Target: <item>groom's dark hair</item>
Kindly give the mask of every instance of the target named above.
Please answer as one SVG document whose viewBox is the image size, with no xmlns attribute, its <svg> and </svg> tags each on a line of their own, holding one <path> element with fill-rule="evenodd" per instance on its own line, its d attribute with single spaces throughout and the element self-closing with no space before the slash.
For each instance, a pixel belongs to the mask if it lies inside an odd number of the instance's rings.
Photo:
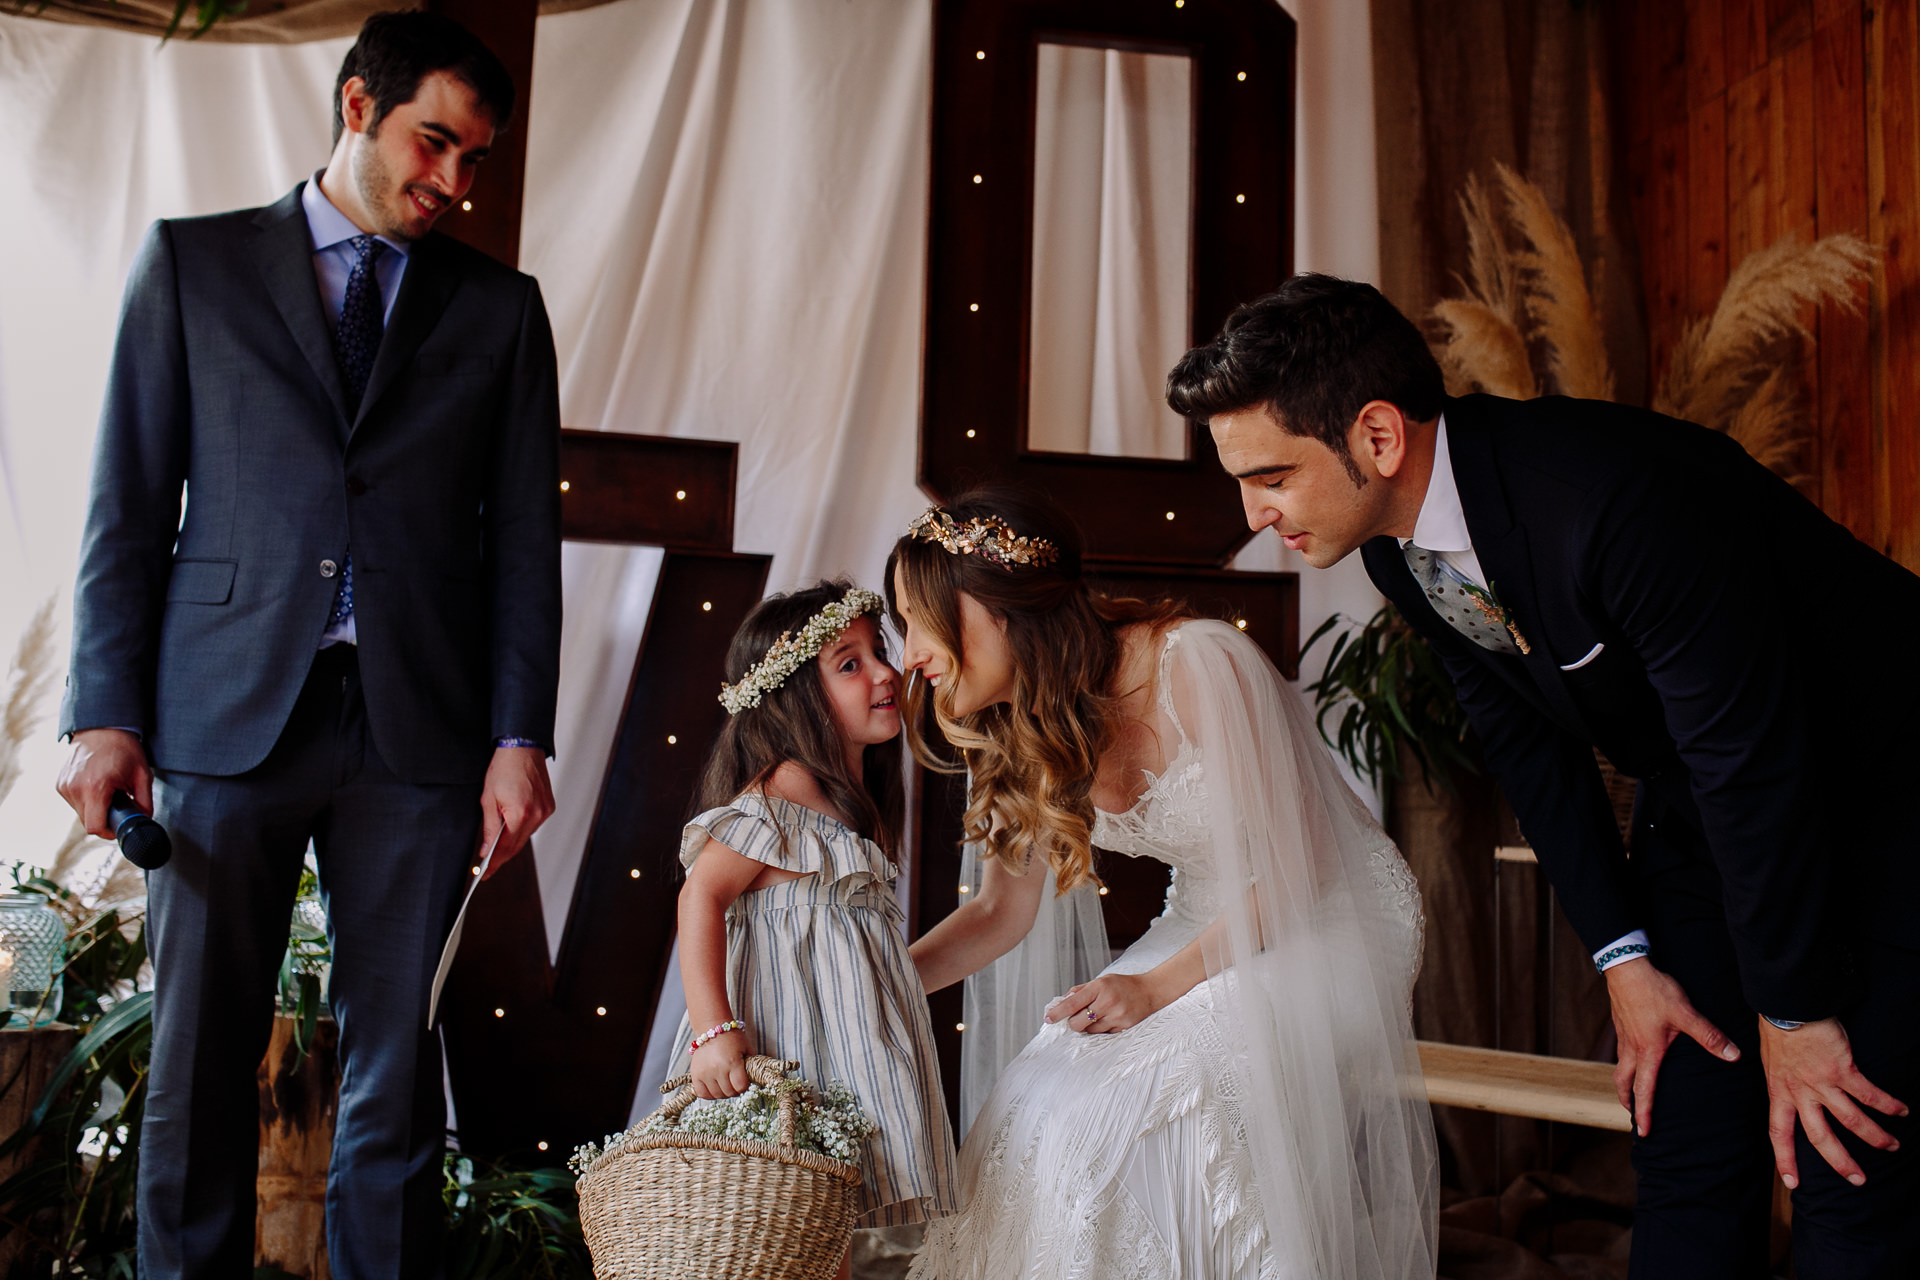
<svg viewBox="0 0 1920 1280">
<path fill-rule="evenodd" d="M 1361 408 L 1371 400 L 1390 401 L 1410 419 L 1423 422 L 1440 414 L 1445 393 L 1441 369 L 1418 329 L 1371 285 L 1308 272 L 1289 278 L 1277 291 L 1236 308 L 1215 340 L 1189 351 L 1168 375 L 1166 400 L 1175 413 L 1204 423 L 1216 414 L 1256 407 L 1267 409 L 1286 432 L 1319 439 L 1340 457 L 1358 484 L 1363 477 L 1349 450 L 1348 433 Z"/>
<path fill-rule="evenodd" d="M 467 85 L 483 103 L 497 133 L 507 127 L 514 110 L 516 93 L 512 78 L 495 54 L 477 37 L 454 19 L 421 11 L 378 12 L 367 19 L 338 71 L 332 102 L 332 137 L 336 146 L 344 127 L 340 93 L 350 78 L 361 77 L 375 105 L 371 131 L 375 131 L 391 111 L 415 99 L 422 81 L 434 72 L 446 71 Z"/>
</svg>

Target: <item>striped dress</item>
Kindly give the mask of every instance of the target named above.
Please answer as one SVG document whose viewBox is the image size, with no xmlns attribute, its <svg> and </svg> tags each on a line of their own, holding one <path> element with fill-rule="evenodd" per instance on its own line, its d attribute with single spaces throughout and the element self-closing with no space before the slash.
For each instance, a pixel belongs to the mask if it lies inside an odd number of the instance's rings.
<svg viewBox="0 0 1920 1280">
<path fill-rule="evenodd" d="M 817 1084 L 843 1080 L 878 1126 L 860 1157 L 864 1183 L 859 1227 L 900 1226 L 956 1211 L 956 1152 L 944 1103 L 926 996 L 905 944 L 903 916 L 891 885 L 898 872 L 879 847 L 835 819 L 796 803 L 751 792 L 693 819 L 682 834 L 681 861 L 690 868 L 709 837 L 744 857 L 804 876 L 740 895 L 727 913 L 728 991 L 734 1016 L 747 1022 L 754 1051 L 799 1062 L 801 1078 Z M 688 1071 L 691 1029 L 683 1018 L 670 1075 Z"/>
</svg>

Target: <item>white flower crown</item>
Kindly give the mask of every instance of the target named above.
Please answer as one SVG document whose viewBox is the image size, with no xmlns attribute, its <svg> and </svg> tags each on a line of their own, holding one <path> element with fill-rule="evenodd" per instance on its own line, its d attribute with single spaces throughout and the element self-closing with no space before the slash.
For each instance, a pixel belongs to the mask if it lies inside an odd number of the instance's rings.
<svg viewBox="0 0 1920 1280">
<path fill-rule="evenodd" d="M 859 617 L 883 612 L 885 602 L 874 592 L 856 587 L 811 617 L 796 636 L 790 632 L 783 633 L 736 684 L 723 684 L 718 699 L 730 715 L 760 704 L 765 694 L 779 687 L 806 662 L 816 658 L 826 644 L 837 637 Z"/>
</svg>

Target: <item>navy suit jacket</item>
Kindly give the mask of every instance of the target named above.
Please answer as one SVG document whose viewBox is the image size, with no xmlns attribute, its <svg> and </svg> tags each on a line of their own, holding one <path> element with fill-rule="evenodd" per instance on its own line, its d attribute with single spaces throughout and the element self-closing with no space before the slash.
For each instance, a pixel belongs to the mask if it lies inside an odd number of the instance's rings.
<svg viewBox="0 0 1920 1280">
<path fill-rule="evenodd" d="M 310 668 L 338 585 L 322 568 L 353 556 L 358 653 L 371 732 L 383 760 L 407 782 L 476 783 L 499 736 L 553 743 L 560 623 L 557 371 L 551 332 L 536 281 L 453 240 L 433 233 L 413 247 L 362 404 L 350 415 L 316 284 L 299 187 L 268 208 L 155 223 L 132 266 L 99 430 L 75 605 L 73 657 L 60 728 L 137 728 L 159 769 L 233 775 L 259 765 L 279 737 Z"/>
<path fill-rule="evenodd" d="M 1637 898 L 1653 882 L 1630 867 L 1598 777 L 1593 748 L 1642 782 L 1641 815 L 1692 827 L 1717 868 L 1745 994 L 1752 1007 L 1777 1017 L 1815 1019 L 1837 1012 L 1851 990 L 1847 938 L 1857 928 L 1903 946 L 1920 940 L 1913 905 L 1920 888 L 1920 823 L 1905 795 L 1917 757 L 1912 741 L 1920 690 L 1895 654 L 1920 634 L 1920 579 L 1861 543 L 1722 434 L 1626 406 L 1554 397 L 1525 402 L 1469 395 L 1445 406 L 1451 463 L 1477 560 L 1532 652 L 1518 658 L 1486 651 L 1451 629 L 1424 598 L 1395 538 L 1375 538 L 1362 549 L 1369 576 L 1443 658 L 1486 756 L 1579 935 L 1594 950 L 1643 924 Z"/>
</svg>

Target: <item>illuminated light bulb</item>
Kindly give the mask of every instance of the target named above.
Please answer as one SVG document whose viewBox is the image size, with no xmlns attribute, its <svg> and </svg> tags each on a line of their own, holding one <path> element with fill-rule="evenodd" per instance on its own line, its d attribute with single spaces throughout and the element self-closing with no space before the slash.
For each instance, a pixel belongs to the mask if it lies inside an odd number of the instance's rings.
<svg viewBox="0 0 1920 1280">
<path fill-rule="evenodd" d="M 565 480 L 561 480 L 559 487 L 562 492 L 566 492 L 570 490 L 570 483 Z"/>
<path fill-rule="evenodd" d="M 972 303 L 969 308 L 971 312 L 977 312 L 981 309 L 978 303 Z"/>
<path fill-rule="evenodd" d="M 477 877 L 481 874 L 481 867 L 476 866 L 471 869 L 471 874 Z"/>
<path fill-rule="evenodd" d="M 962 1022 L 956 1024 L 956 1031 L 963 1032 L 966 1030 L 966 1024 Z"/>
<path fill-rule="evenodd" d="M 1098 894 L 1100 896 L 1107 896 L 1109 892 L 1109 888 L 1103 885 L 1099 887 Z"/>
<path fill-rule="evenodd" d="M 1165 516 L 1166 520 L 1171 521 L 1176 518 L 1175 512 L 1171 511 L 1166 511 Z"/>
<path fill-rule="evenodd" d="M 677 490 L 675 496 L 677 500 L 685 500 L 687 493 L 685 490 Z"/>
<path fill-rule="evenodd" d="M 630 869 L 630 878 L 636 880 L 641 879 L 641 871 L 636 868 L 634 869 Z"/>
<path fill-rule="evenodd" d="M 505 1016 L 505 1012 L 503 1008 L 496 1008 L 493 1015 L 497 1018 L 502 1018 Z"/>
<path fill-rule="evenodd" d="M 470 200 L 464 200 L 461 207 L 463 211 L 472 211 L 472 204 Z"/>
<path fill-rule="evenodd" d="M 1184 8 L 1185 0 L 1175 0 L 1174 7 L 1177 9 Z"/>
<path fill-rule="evenodd" d="M 978 185 L 983 183 L 983 175 L 979 174 L 975 174 L 972 179 L 974 184 Z"/>
<path fill-rule="evenodd" d="M 986 54 L 984 50 L 976 51 L 976 60 L 983 60 L 986 58 Z"/>
<path fill-rule="evenodd" d="M 597 1016 L 606 1016 L 607 1010 L 605 1006 L 598 1006 L 596 1009 Z"/>
<path fill-rule="evenodd" d="M 1247 80 L 1247 72 L 1242 71 L 1237 74 L 1237 80 L 1243 82 Z"/>
<path fill-rule="evenodd" d="M 537 1143 L 537 1149 L 543 1151 L 548 1150 L 549 1145 L 547 1141 L 543 1140 Z"/>
<path fill-rule="evenodd" d="M 970 886 L 964 884 L 959 886 L 958 891 L 962 895 L 970 893 Z"/>
<path fill-rule="evenodd" d="M 1236 194 L 1236 203 L 1244 204 L 1246 200 L 1245 194 Z"/>
<path fill-rule="evenodd" d="M 702 610 L 705 612 L 711 612 L 712 608 L 712 602 L 708 601 L 702 603 Z"/>
<path fill-rule="evenodd" d="M 1235 624 L 1238 629 L 1246 630 L 1248 626 L 1248 620 L 1243 618 L 1236 620 Z"/>
<path fill-rule="evenodd" d="M 976 437 L 976 432 L 973 428 L 966 431 L 966 437 L 971 439 Z"/>
<path fill-rule="evenodd" d="M 671 734 L 667 736 L 667 743 L 670 745 L 677 745 L 677 736 Z"/>
</svg>

